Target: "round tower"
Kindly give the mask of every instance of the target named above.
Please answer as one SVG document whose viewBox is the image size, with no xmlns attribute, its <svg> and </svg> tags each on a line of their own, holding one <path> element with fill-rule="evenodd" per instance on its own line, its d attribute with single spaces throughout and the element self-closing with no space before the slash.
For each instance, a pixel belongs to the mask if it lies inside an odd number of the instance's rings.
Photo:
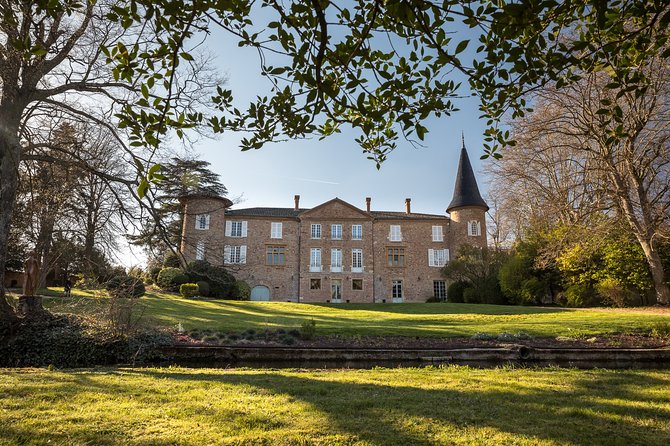
<svg viewBox="0 0 670 446">
<path fill-rule="evenodd" d="M 453 198 L 447 209 L 451 219 L 450 233 L 451 237 L 451 251 L 455 256 L 462 245 L 469 245 L 483 248 L 487 246 L 486 220 L 486 212 L 490 209 L 481 196 L 464 142 L 462 137 L 462 145 L 456 178 Z"/>
<path fill-rule="evenodd" d="M 205 260 L 212 264 L 218 265 L 223 264 L 225 227 L 225 210 L 232 205 L 232 201 L 224 197 L 202 194 L 192 194 L 180 197 L 183 213 L 181 242 L 180 247 L 182 254 L 188 263 L 194 260 Z"/>
</svg>

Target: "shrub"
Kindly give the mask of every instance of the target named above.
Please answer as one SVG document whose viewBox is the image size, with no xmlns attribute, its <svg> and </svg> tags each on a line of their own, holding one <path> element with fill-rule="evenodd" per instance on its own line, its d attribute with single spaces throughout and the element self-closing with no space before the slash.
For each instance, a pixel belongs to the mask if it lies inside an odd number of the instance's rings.
<svg viewBox="0 0 670 446">
<path fill-rule="evenodd" d="M 565 294 L 565 305 L 569 307 L 579 307 L 592 306 L 598 304 L 593 288 L 586 284 L 573 284 L 566 289 Z"/>
<path fill-rule="evenodd" d="M 437 297 L 433 296 L 426 298 L 426 303 L 437 303 L 442 301 Z"/>
<path fill-rule="evenodd" d="M 635 294 L 629 290 L 616 278 L 604 278 L 596 286 L 596 291 L 604 303 L 617 307 L 623 307 L 632 303 L 635 299 Z"/>
<path fill-rule="evenodd" d="M 463 292 L 463 301 L 466 303 L 481 303 L 480 298 L 477 292 L 474 288 L 470 287 L 467 287 Z"/>
<path fill-rule="evenodd" d="M 191 298 L 197 296 L 199 292 L 199 287 L 197 284 L 193 283 L 185 283 L 180 285 L 179 291 L 181 295 L 185 298 Z"/>
<path fill-rule="evenodd" d="M 206 297 L 210 295 L 210 286 L 208 282 L 204 281 L 199 281 L 196 283 L 198 287 L 198 295 Z"/>
<path fill-rule="evenodd" d="M 224 298 L 236 298 L 235 277 L 222 267 L 214 266 L 205 261 L 194 261 L 189 264 L 188 273 L 192 282 L 206 281 L 210 287 L 210 295 L 215 297 Z"/>
<path fill-rule="evenodd" d="M 159 274 L 163 267 L 159 266 L 152 266 L 147 269 L 147 270 L 145 274 L 145 281 L 150 284 L 152 284 L 157 283 L 158 277 Z"/>
<path fill-rule="evenodd" d="M 181 273 L 174 277 L 173 282 L 174 285 L 176 289 L 177 289 L 183 284 L 192 282 L 188 274 L 184 273 Z"/>
<path fill-rule="evenodd" d="M 249 285 L 245 281 L 239 280 L 235 282 L 235 298 L 238 300 L 247 301 L 250 299 L 251 289 Z"/>
<path fill-rule="evenodd" d="M 126 275 L 120 275 L 111 278 L 106 284 L 106 288 L 112 298 L 137 298 L 145 294 L 145 287 L 143 283 L 140 279 Z"/>
<path fill-rule="evenodd" d="M 175 268 L 180 268 L 181 266 L 179 257 L 176 253 L 169 252 L 164 256 L 162 264 L 164 268 L 170 267 Z"/>
<path fill-rule="evenodd" d="M 665 338 L 670 339 L 670 322 L 664 322 L 658 321 L 660 322 L 655 322 L 652 326 L 650 333 L 651 337 Z"/>
<path fill-rule="evenodd" d="M 465 289 L 470 286 L 468 282 L 462 281 L 457 281 L 450 284 L 447 290 L 447 302 L 462 303 L 464 302 L 463 294 Z"/>
<path fill-rule="evenodd" d="M 183 274 L 179 268 L 167 267 L 161 270 L 158 275 L 156 283 L 161 289 L 174 291 L 178 288 L 176 288 L 175 278 Z"/>
<path fill-rule="evenodd" d="M 304 340 L 310 340 L 314 338 L 316 334 L 316 322 L 312 319 L 309 321 L 304 321 L 301 326 L 300 331 L 300 337 Z"/>
<path fill-rule="evenodd" d="M 521 290 L 518 296 L 518 300 L 515 302 L 524 305 L 530 305 L 538 303 L 541 303 L 547 289 L 546 284 L 542 281 L 535 277 L 532 277 L 522 282 Z"/>
</svg>

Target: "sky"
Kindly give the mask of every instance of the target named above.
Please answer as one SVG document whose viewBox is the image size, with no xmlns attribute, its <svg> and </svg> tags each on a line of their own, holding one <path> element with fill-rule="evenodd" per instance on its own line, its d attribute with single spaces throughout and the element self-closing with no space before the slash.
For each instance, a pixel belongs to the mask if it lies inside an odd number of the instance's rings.
<svg viewBox="0 0 670 446">
<path fill-rule="evenodd" d="M 404 211 L 405 198 L 411 198 L 413 212 L 444 215 L 452 197 L 461 144 L 461 132 L 464 138 L 482 195 L 486 198 L 487 184 L 482 167 L 493 160 L 481 160 L 485 121 L 479 118 L 478 99 L 473 97 L 453 100 L 460 110 L 451 116 L 430 119 L 424 123 L 429 131 L 421 148 L 416 148 L 402 139 L 378 171 L 375 162 L 368 159 L 354 139 L 355 134 L 346 131 L 323 140 L 317 138 L 269 144 L 259 150 L 241 152 L 238 141 L 245 135 L 233 133 L 220 134 L 214 139 L 201 139 L 191 150 L 192 154 L 211 163 L 210 169 L 219 174 L 232 199 L 240 197 L 241 201 L 233 206 L 238 209 L 250 207 L 294 207 L 294 195 L 300 195 L 300 207 L 311 208 L 336 197 L 364 210 L 366 197 L 372 197 L 372 210 Z M 242 106 L 255 96 L 269 91 L 268 81 L 259 74 L 258 56 L 255 50 L 238 47 L 235 41 L 221 31 L 216 30 L 207 38 L 206 50 L 215 56 L 216 69 L 227 79 L 226 87 L 232 89 L 238 106 Z M 138 251 L 125 256 L 124 262 L 127 266 L 143 262 L 143 258 Z M 470 92 L 465 83 L 461 94 L 466 97 Z"/>
</svg>

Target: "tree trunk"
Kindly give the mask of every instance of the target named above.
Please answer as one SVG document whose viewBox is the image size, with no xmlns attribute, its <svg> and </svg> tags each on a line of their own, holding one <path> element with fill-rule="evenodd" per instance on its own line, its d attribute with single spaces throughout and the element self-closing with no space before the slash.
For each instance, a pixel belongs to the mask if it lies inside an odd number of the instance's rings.
<svg viewBox="0 0 670 446">
<path fill-rule="evenodd" d="M 657 304 L 664 305 L 670 304 L 670 288 L 665 281 L 665 272 L 658 252 L 653 247 L 651 243 L 646 240 L 639 239 L 639 241 L 643 250 L 649 266 L 654 286 L 656 296 Z"/>
<path fill-rule="evenodd" d="M 38 284 L 38 288 L 47 288 L 46 279 L 51 267 L 51 248 L 53 244 L 53 230 L 55 222 L 55 218 L 53 214 L 53 207 L 49 205 L 46 212 L 43 215 L 40 222 L 40 228 L 37 243 L 37 251 L 40 261 L 40 272 Z"/>
<path fill-rule="evenodd" d="M 17 318 L 13 308 L 6 299 L 4 284 L 5 266 L 8 254 L 7 245 L 14 204 L 18 185 L 18 172 L 21 150 L 18 137 L 18 132 L 20 121 L 20 111 L 0 110 L 0 339 L 10 333 Z M 1 106 L 6 109 L 14 107 Z"/>
</svg>

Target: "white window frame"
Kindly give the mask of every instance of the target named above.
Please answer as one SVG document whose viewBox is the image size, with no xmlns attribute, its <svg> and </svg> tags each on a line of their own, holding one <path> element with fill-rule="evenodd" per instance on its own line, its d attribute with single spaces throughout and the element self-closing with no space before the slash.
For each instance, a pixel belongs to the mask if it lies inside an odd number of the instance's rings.
<svg viewBox="0 0 670 446">
<path fill-rule="evenodd" d="M 331 248 L 331 259 L 330 272 L 342 272 L 342 248 Z"/>
<path fill-rule="evenodd" d="M 311 239 L 321 239 L 321 224 L 311 224 L 311 230 L 310 235 L 311 233 Z"/>
<path fill-rule="evenodd" d="M 283 226 L 282 222 L 272 222 L 271 225 L 271 239 L 282 239 Z"/>
<path fill-rule="evenodd" d="M 205 242 L 202 240 L 197 241 L 195 259 L 198 260 L 205 260 Z"/>
<path fill-rule="evenodd" d="M 310 272 L 321 272 L 322 268 L 322 263 L 321 248 L 310 248 Z"/>
<path fill-rule="evenodd" d="M 208 230 L 210 225 L 210 215 L 208 214 L 198 214 L 196 215 L 195 224 L 195 229 L 200 230 Z"/>
<path fill-rule="evenodd" d="M 468 222 L 468 236 L 480 236 L 481 234 L 481 222 L 476 220 L 472 220 Z"/>
<path fill-rule="evenodd" d="M 352 250 L 352 262 L 351 273 L 359 273 L 363 272 L 363 250 L 361 249 L 357 248 Z"/>
<path fill-rule="evenodd" d="M 449 249 L 428 249 L 428 263 L 430 267 L 444 267 L 449 260 Z"/>
<path fill-rule="evenodd" d="M 392 294 L 391 292 L 393 304 L 394 303 L 399 303 L 403 302 L 404 293 L 403 286 L 403 281 L 401 280 L 392 280 Z M 397 292 L 399 289 L 399 293 Z"/>
<path fill-rule="evenodd" d="M 331 224 L 331 239 L 334 240 L 342 240 L 342 224 Z"/>
<path fill-rule="evenodd" d="M 439 225 L 441 226 L 434 225 L 433 227 L 432 225 L 432 241 L 435 242 L 444 242 L 443 226 Z"/>
<path fill-rule="evenodd" d="M 362 233 L 363 233 L 362 229 L 363 225 L 359 224 L 355 224 L 351 226 L 352 230 L 352 237 L 351 235 L 352 240 L 362 240 Z"/>
<path fill-rule="evenodd" d="M 225 228 L 225 236 L 230 237 L 239 238 L 243 238 L 247 237 L 248 224 L 247 221 L 234 221 L 228 220 L 230 221 L 226 221 Z"/>
<path fill-rule="evenodd" d="M 389 241 L 402 241 L 402 238 L 401 225 L 390 225 L 389 234 Z"/>
<path fill-rule="evenodd" d="M 247 246 L 245 245 L 224 245 L 224 264 L 246 264 Z"/>
</svg>

